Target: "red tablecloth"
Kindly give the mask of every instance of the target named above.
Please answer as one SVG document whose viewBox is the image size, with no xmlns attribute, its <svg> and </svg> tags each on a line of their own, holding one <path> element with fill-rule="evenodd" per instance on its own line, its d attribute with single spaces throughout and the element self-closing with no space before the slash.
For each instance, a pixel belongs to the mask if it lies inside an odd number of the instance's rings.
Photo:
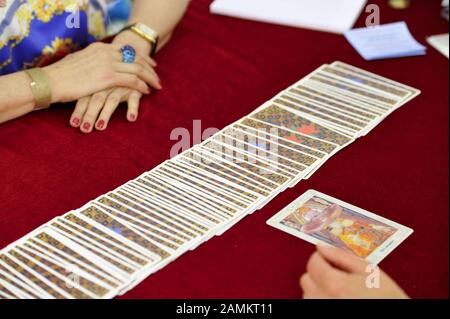
<svg viewBox="0 0 450 319">
<path fill-rule="evenodd" d="M 310 179 L 281 194 L 262 210 L 245 219 L 221 237 L 214 238 L 150 277 L 123 297 L 134 298 L 297 298 L 301 296 L 298 280 L 314 247 L 310 244 L 265 225 L 266 220 L 308 189 L 313 188 L 361 207 L 413 228 L 415 232 L 380 265 L 413 297 L 448 297 L 449 285 L 448 126 L 449 91 L 448 86 L 448 60 L 431 48 L 426 56 L 373 62 L 365 62 L 345 40 L 343 36 L 209 15 L 210 0 L 193 0 L 185 18 L 177 30 L 170 45 L 156 57 L 165 90 L 143 100 L 139 122 L 135 124 L 126 123 L 124 108 L 117 112 L 107 132 L 84 135 L 68 126 L 68 120 L 74 105 L 59 106 L 0 125 L 0 247 L 5 246 L 53 218 L 75 208 L 139 175 L 167 159 L 174 141 L 169 138 L 171 131 L 178 126 L 192 130 L 193 119 L 201 119 L 203 128 L 214 127 L 221 128 L 245 115 L 277 93 L 324 63 L 341 60 L 421 89 L 423 94 L 396 112 L 369 134 L 335 156 Z M 405 11 L 395 11 L 380 0 L 382 23 L 406 20 L 416 39 L 425 44 L 425 36 L 448 32 L 448 24 L 440 18 L 440 0 L 413 0 L 411 8 Z M 364 13 L 357 25 L 364 26 Z"/>
</svg>

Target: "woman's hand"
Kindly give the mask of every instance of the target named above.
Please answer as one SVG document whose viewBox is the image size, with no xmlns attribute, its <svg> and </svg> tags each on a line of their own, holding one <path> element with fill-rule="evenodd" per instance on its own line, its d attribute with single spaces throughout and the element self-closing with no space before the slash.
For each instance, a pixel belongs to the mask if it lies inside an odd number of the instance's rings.
<svg viewBox="0 0 450 319">
<path fill-rule="evenodd" d="M 356 257 L 340 249 L 322 246 L 318 246 L 316 251 L 309 260 L 307 266 L 307 272 L 300 279 L 300 285 L 304 293 L 303 297 L 308 299 L 329 298 L 358 299 L 376 298 L 389 299 L 399 299 L 408 298 L 404 291 L 385 273 L 379 268 L 379 287 L 368 287 L 366 283 L 367 278 L 372 273 L 366 272 L 368 264 L 363 260 Z"/>
<path fill-rule="evenodd" d="M 74 111 L 70 119 L 70 126 L 78 128 L 84 133 L 90 133 L 94 129 L 102 131 L 106 129 L 109 123 L 111 117 L 121 102 L 127 102 L 128 106 L 127 117 L 128 121 L 133 122 L 137 120 L 140 101 L 143 93 L 136 89 L 119 86 L 111 89 L 107 89 L 79 99 Z M 112 43 L 118 47 L 126 45 L 130 45 L 134 47 L 139 56 L 144 57 L 147 64 L 148 69 L 156 80 L 152 87 L 159 90 L 161 89 L 160 80 L 154 69 L 158 64 L 148 56 L 151 50 L 151 46 L 149 42 L 134 33 L 130 31 L 124 31 L 116 36 Z"/>
<path fill-rule="evenodd" d="M 94 43 L 83 50 L 69 55 L 60 61 L 44 68 L 48 75 L 52 91 L 52 103 L 65 102 L 71 102 L 98 92 L 118 87 L 123 87 L 138 91 L 142 94 L 148 94 L 150 91 L 149 86 L 156 88 L 160 87 L 158 78 L 152 67 L 152 61 L 149 57 L 138 55 L 135 63 L 131 64 L 123 63 L 120 51 L 120 46 L 114 44 Z"/>
<path fill-rule="evenodd" d="M 121 102 L 128 102 L 127 120 L 131 122 L 135 122 L 138 116 L 139 106 L 142 93 L 136 90 L 120 87 L 99 92 L 89 97 L 86 97 L 79 100 L 71 117 L 70 123 L 72 127 L 77 128 L 79 127 L 83 133 L 90 133 L 94 128 L 101 131 L 106 129 L 112 115 Z"/>
</svg>

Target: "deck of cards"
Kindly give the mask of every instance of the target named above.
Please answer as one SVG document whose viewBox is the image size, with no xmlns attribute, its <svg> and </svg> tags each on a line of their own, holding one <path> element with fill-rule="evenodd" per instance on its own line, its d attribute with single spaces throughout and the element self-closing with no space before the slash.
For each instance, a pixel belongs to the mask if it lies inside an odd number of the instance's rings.
<svg viewBox="0 0 450 319">
<path fill-rule="evenodd" d="M 269 225 L 314 244 L 330 245 L 344 250 L 373 264 L 377 264 L 414 232 L 409 228 L 329 196 L 313 190 L 309 190 L 266 222 Z"/>
<path fill-rule="evenodd" d="M 388 115 L 419 94 L 418 90 L 340 62 L 321 67 L 279 94 L 247 116 L 237 121 L 203 142 L 78 209 L 56 218 L 0 251 L 0 298 L 111 298 L 124 293 L 152 274 L 190 250 L 224 232 L 246 216 L 255 212 L 284 190 L 311 176 L 320 166 L 340 150 L 370 131 Z M 331 244 L 343 246 L 332 234 L 344 242 L 348 221 L 368 223 L 376 231 L 374 240 L 381 243 L 376 249 L 367 249 L 361 252 L 375 262 L 379 261 L 408 231 L 393 223 L 355 209 L 355 215 L 344 206 L 330 208 L 330 216 L 345 216 L 342 233 L 336 231 L 341 226 L 324 221 L 331 228 L 329 233 L 314 232 L 308 224 L 298 228 L 310 240 L 320 238 Z M 297 226 L 289 218 L 279 222 L 293 231 Z M 318 205 L 326 206 L 333 202 L 323 197 Z M 392 246 L 386 247 L 387 240 L 394 240 Z M 310 218 L 308 214 L 301 218 Z"/>
</svg>

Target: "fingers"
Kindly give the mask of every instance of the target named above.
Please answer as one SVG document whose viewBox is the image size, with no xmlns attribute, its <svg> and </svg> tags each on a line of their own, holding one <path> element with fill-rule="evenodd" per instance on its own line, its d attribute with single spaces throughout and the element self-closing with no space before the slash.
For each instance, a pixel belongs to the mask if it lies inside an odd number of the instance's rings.
<svg viewBox="0 0 450 319">
<path fill-rule="evenodd" d="M 317 286 L 311 278 L 309 274 L 305 273 L 300 279 L 300 286 L 303 291 L 303 298 L 306 299 L 313 299 L 326 298 L 326 296 Z"/>
<path fill-rule="evenodd" d="M 114 70 L 117 72 L 133 74 L 143 80 L 148 84 L 154 88 L 158 90 L 162 89 L 159 77 L 153 69 L 144 67 L 140 64 L 115 63 L 114 66 Z"/>
<path fill-rule="evenodd" d="M 322 257 L 330 263 L 343 270 L 350 273 L 354 273 L 365 274 L 366 272 L 367 263 L 363 260 L 341 249 L 328 246 L 320 245 L 317 246 L 317 250 Z"/>
<path fill-rule="evenodd" d="M 72 114 L 70 121 L 70 125 L 75 128 L 76 128 L 80 127 L 83 116 L 85 113 L 87 109 L 90 97 L 85 97 L 78 100 L 74 111 Z"/>
<path fill-rule="evenodd" d="M 113 113 L 121 103 L 127 101 L 128 105 L 127 119 L 131 122 L 135 122 L 138 116 L 140 100 L 142 96 L 140 92 L 126 88 L 117 88 L 115 89 L 103 91 L 96 94 L 89 98 L 82 98 L 77 104 L 77 108 L 72 118 L 80 118 L 81 120 L 80 124 L 73 127 L 79 127 L 83 133 L 90 133 L 94 128 L 100 131 L 103 131 L 107 128 Z"/>
<path fill-rule="evenodd" d="M 339 270 L 336 269 L 331 265 L 316 251 L 310 258 L 306 266 L 307 272 L 318 287 L 319 287 L 323 290 L 327 290 L 331 287 L 334 287 L 337 283 L 341 281 L 345 274 Z"/>
<path fill-rule="evenodd" d="M 128 98 L 128 108 L 127 117 L 128 121 L 133 122 L 137 120 L 139 108 L 140 100 L 142 96 L 142 94 L 136 91 L 132 91 L 134 92 L 131 92 Z"/>
<path fill-rule="evenodd" d="M 122 101 L 123 103 L 128 95 L 128 89 L 122 88 L 117 88 L 112 91 L 107 98 L 96 124 L 96 129 L 102 131 L 106 129 L 108 125 L 112 115 Z"/>
<path fill-rule="evenodd" d="M 158 65 L 158 63 L 153 59 L 149 57 L 150 61 L 150 65 L 154 68 L 156 68 Z"/>
<path fill-rule="evenodd" d="M 88 106 L 82 120 L 81 128 L 80 128 L 83 133 L 91 133 L 94 127 L 94 123 L 96 122 L 100 112 L 102 109 L 108 96 L 109 91 L 103 91 L 93 95 L 90 99 Z"/>
<path fill-rule="evenodd" d="M 146 83 L 143 81 L 137 76 L 133 74 L 125 73 L 117 73 L 112 80 L 112 86 L 117 87 L 123 87 L 138 91 L 142 94 L 146 95 L 150 93 L 150 90 Z"/>
</svg>

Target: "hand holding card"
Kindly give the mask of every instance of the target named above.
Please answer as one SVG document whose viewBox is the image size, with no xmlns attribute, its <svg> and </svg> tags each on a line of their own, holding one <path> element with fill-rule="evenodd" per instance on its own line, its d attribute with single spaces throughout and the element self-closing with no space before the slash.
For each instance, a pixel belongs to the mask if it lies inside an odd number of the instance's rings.
<svg viewBox="0 0 450 319">
<path fill-rule="evenodd" d="M 311 256 L 307 264 L 307 272 L 301 276 L 300 281 L 304 299 L 333 299 L 337 298 L 344 299 L 404 299 L 408 297 L 404 291 L 384 272 L 376 266 L 368 264 L 365 261 L 337 248 L 319 245 L 316 252 Z"/>
<path fill-rule="evenodd" d="M 341 249 L 374 264 L 378 264 L 383 259 L 414 231 L 409 228 L 324 194 L 313 190 L 309 190 L 277 214 L 267 221 L 267 224 L 314 244 L 321 244 L 333 246 Z"/>
</svg>

